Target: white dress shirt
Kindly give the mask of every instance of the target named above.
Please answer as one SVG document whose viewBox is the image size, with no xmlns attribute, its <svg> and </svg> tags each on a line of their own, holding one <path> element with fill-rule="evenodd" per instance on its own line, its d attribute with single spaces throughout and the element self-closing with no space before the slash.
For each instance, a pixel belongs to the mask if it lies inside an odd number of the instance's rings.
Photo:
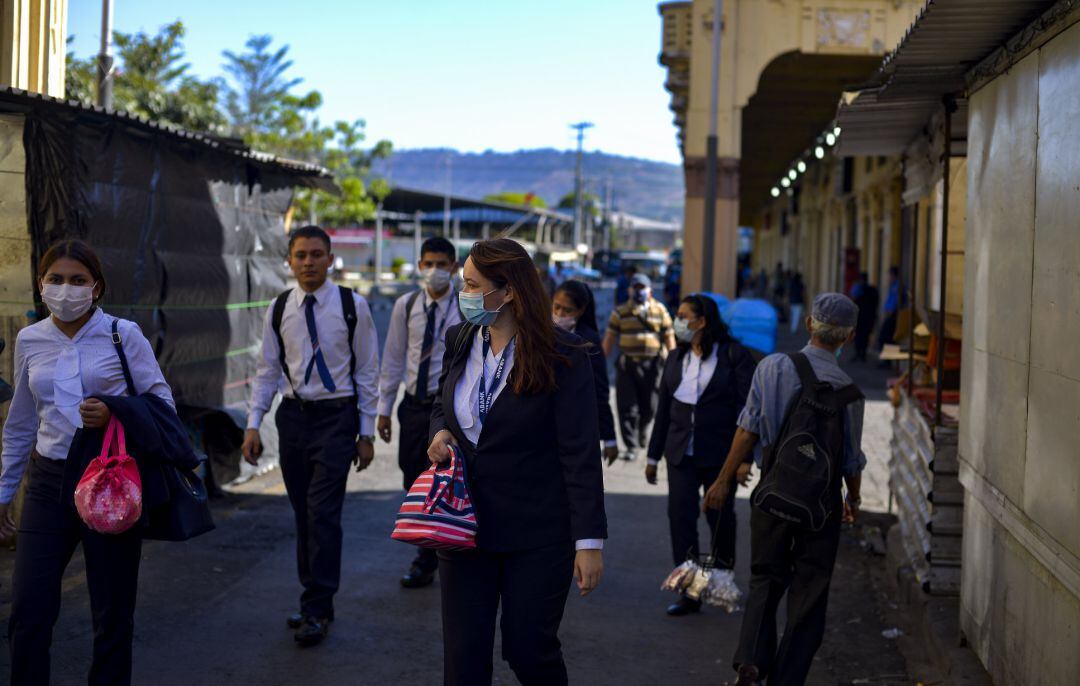
<svg viewBox="0 0 1080 686">
<path fill-rule="evenodd" d="M 72 339 L 60 331 L 50 317 L 23 329 L 18 334 L 14 350 L 15 370 L 14 393 L 3 432 L 2 467 L 0 475 L 0 503 L 8 503 L 13 499 L 33 447 L 43 457 L 54 460 L 66 460 L 76 429 L 83 426 L 77 408 L 82 401 L 93 396 L 123 396 L 128 394 L 120 360 L 112 340 L 112 317 L 98 309 Z M 175 407 L 170 387 L 166 382 L 149 343 L 135 323 L 120 318 L 118 329 L 137 392 L 154 394 Z"/>
<path fill-rule="evenodd" d="M 479 390 L 481 373 L 483 373 L 486 388 L 490 391 L 492 379 L 499 364 L 499 356 L 489 349 L 487 356 L 483 355 L 483 327 L 478 327 L 475 340 L 471 348 L 470 355 L 465 368 L 455 387 L 454 402 L 454 414 L 466 437 L 474 446 L 478 443 L 483 425 L 479 417 Z M 501 353 L 505 358 L 502 379 L 495 391 L 492 401 L 492 408 L 508 384 L 514 361 L 514 344 L 512 340 Z M 601 550 L 603 546 L 603 539 L 582 539 L 575 542 L 576 550 L 593 549 Z"/>
<path fill-rule="evenodd" d="M 287 296 L 281 323 L 281 335 L 285 345 L 285 360 L 289 369 L 292 385 L 284 375 L 279 358 L 280 348 L 272 326 L 273 303 L 268 309 L 265 318 L 261 355 L 253 383 L 248 422 L 248 429 L 258 429 L 270 407 L 277 392 L 282 392 L 285 397 L 297 397 L 305 401 L 347 398 L 354 394 L 353 379 L 349 378 L 350 357 L 347 326 L 344 320 L 338 286 L 328 279 L 314 294 L 314 312 L 320 348 L 336 389 L 331 393 L 324 386 L 317 369 L 313 369 L 310 379 L 305 383 L 305 374 L 314 353 L 306 321 L 304 299 L 307 293 L 298 287 Z M 377 380 L 378 372 L 377 335 L 368 304 L 362 296 L 353 293 L 357 319 L 353 345 L 356 362 L 354 378 L 360 416 L 360 435 L 374 435 L 378 394 Z"/>
<path fill-rule="evenodd" d="M 696 406 L 702 394 L 709 384 L 715 372 L 718 358 L 717 347 L 715 345 L 705 360 L 691 349 L 685 356 L 682 362 L 682 379 L 674 394 L 674 398 L 686 404 Z M 685 454 L 690 456 L 694 455 L 694 438 L 692 430 Z M 657 458 L 649 458 L 649 464 L 658 464 Z"/>
<path fill-rule="evenodd" d="M 414 302 L 412 310 L 406 322 L 407 305 L 414 292 L 406 293 L 396 300 L 391 313 L 389 327 L 384 345 L 379 383 L 379 415 L 387 416 L 391 415 L 400 385 L 404 381 L 407 392 L 413 395 L 417 393 L 416 385 L 428 315 L 428 309 L 433 302 L 436 308 L 433 344 L 430 356 L 427 387 L 428 397 L 432 397 L 437 391 L 445 349 L 445 335 L 446 329 L 462 321 L 454 290 L 450 288 L 439 298 L 433 299 L 424 287 Z"/>
</svg>

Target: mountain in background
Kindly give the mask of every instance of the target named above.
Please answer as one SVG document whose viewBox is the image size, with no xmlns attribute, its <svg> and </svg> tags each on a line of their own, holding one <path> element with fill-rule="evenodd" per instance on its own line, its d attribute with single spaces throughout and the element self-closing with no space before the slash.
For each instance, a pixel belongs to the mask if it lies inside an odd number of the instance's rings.
<svg viewBox="0 0 1080 686">
<path fill-rule="evenodd" d="M 448 159 L 452 170 L 452 195 L 478 199 L 501 192 L 531 192 L 544 199 L 549 207 L 555 207 L 563 196 L 574 191 L 575 152 L 550 149 L 523 150 L 512 152 L 463 153 L 448 149 L 396 150 L 389 159 L 377 161 L 373 173 L 387 179 L 393 185 L 439 193 L 446 191 Z M 684 194 L 682 167 L 667 163 L 595 152 L 583 156 L 584 190 L 604 200 L 607 182 L 611 183 L 613 207 L 620 211 L 662 221 L 682 222 Z"/>
</svg>

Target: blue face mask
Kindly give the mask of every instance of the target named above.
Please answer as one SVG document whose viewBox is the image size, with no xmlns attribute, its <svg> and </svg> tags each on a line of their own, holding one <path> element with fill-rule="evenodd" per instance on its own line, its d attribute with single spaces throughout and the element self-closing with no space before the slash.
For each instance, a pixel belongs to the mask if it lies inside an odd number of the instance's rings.
<svg viewBox="0 0 1080 686">
<path fill-rule="evenodd" d="M 463 317 L 470 323 L 477 326 L 489 326 L 495 322 L 502 307 L 493 311 L 485 310 L 484 303 L 484 298 L 499 289 L 494 289 L 486 293 L 470 293 L 460 292 L 458 298 L 459 308 Z"/>
</svg>

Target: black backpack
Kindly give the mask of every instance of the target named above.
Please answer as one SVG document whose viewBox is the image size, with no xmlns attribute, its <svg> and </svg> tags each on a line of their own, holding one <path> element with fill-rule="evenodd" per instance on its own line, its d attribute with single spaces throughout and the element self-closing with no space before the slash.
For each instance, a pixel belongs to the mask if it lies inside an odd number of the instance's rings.
<svg viewBox="0 0 1080 686">
<path fill-rule="evenodd" d="M 343 318 L 346 324 L 350 356 L 349 376 L 355 396 L 360 397 L 355 378 L 356 360 L 355 351 L 353 345 L 357 323 L 356 307 L 352 290 L 343 286 L 338 286 Z M 279 345 L 279 363 L 288 382 L 294 393 L 298 397 L 286 361 L 285 345 L 281 332 L 281 327 L 285 306 L 292 289 L 289 289 L 278 295 L 273 304 L 271 319 L 271 325 Z"/>
<path fill-rule="evenodd" d="M 840 468 L 844 450 L 843 422 L 845 405 L 864 397 L 854 384 L 835 390 L 829 383 L 818 380 L 806 356 L 801 353 L 789 354 L 800 377 L 801 392 L 789 407 L 777 439 L 767 448 L 763 458 L 761 481 L 752 495 L 753 505 L 772 515 L 814 531 L 821 530 L 832 514 L 840 493 Z"/>
</svg>

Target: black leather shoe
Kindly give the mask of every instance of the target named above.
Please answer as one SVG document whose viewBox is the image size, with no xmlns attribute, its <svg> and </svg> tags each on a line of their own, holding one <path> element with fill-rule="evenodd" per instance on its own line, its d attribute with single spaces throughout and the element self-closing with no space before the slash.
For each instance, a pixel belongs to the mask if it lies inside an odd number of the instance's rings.
<svg viewBox="0 0 1080 686">
<path fill-rule="evenodd" d="M 326 637 L 329 631 L 330 619 L 316 619 L 312 617 L 305 617 L 303 622 L 294 635 L 296 642 L 302 647 L 311 647 L 320 644 Z"/>
<path fill-rule="evenodd" d="M 412 565 L 410 569 L 400 580 L 401 585 L 406 588 L 420 588 L 425 587 L 433 583 L 435 575 L 435 571 L 425 571 L 416 565 Z"/>
<path fill-rule="evenodd" d="M 701 608 L 701 603 L 685 596 L 681 596 L 678 601 L 669 606 L 666 611 L 669 616 L 684 616 L 693 613 L 699 612 Z"/>
<path fill-rule="evenodd" d="M 287 626 L 291 629 L 297 629 L 301 627 L 304 620 L 304 615 L 299 612 L 291 615 L 287 618 Z M 329 622 L 333 622 L 333 613 L 330 613 L 328 620 Z"/>
</svg>

